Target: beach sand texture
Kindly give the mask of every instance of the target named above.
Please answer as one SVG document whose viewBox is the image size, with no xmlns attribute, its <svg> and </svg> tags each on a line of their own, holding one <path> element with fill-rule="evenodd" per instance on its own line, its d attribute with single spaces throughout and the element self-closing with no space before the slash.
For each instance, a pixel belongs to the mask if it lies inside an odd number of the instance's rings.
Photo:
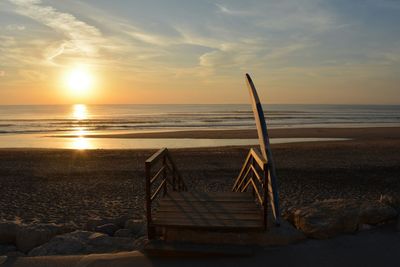
<svg viewBox="0 0 400 267">
<path fill-rule="evenodd" d="M 82 227 L 89 218 L 98 217 L 115 217 L 125 215 L 142 217 L 144 213 L 144 161 L 156 150 L 81 150 L 23 149 L 2 149 L 0 153 L 0 220 L 20 220 L 24 222 L 47 222 L 64 223 L 73 222 Z M 272 146 L 277 168 L 282 211 L 326 198 L 346 198 L 367 200 L 377 200 L 381 194 L 400 195 L 400 128 L 365 128 L 363 129 L 292 129 L 271 131 L 272 137 L 336 137 L 353 138 L 346 141 L 281 144 Z M 176 149 L 171 152 L 190 190 L 219 191 L 230 190 L 248 151 L 248 147 L 222 147 L 224 148 Z M 225 137 L 233 135 L 245 137 L 230 130 Z M 224 131 L 217 131 L 215 136 L 224 136 Z"/>
</svg>

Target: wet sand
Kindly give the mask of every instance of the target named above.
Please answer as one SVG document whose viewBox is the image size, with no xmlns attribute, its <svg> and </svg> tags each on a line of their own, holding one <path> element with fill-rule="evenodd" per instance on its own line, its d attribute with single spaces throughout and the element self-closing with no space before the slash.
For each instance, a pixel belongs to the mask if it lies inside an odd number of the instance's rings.
<svg viewBox="0 0 400 267">
<path fill-rule="evenodd" d="M 124 215 L 140 217 L 144 211 L 144 160 L 157 150 L 90 150 L 16 149 L 1 149 L 0 154 L 0 220 L 20 220 L 26 222 L 54 222 L 58 223 L 73 222 L 81 227 L 90 217 L 114 217 Z M 278 144 L 272 146 L 278 174 L 281 201 L 283 210 L 309 203 L 319 199 L 334 198 L 348 198 L 364 200 L 376 200 L 383 194 L 400 194 L 400 128 L 322 129 L 281 130 L 271 131 L 271 136 L 322 137 L 334 137 L 353 138 L 347 141 Z M 223 148 L 176 149 L 171 152 L 186 182 L 191 189 L 211 191 L 230 190 L 243 162 L 249 147 L 225 147 Z M 243 136 L 241 132 L 225 132 L 224 138 L 230 138 L 227 134 Z M 224 135 L 221 131 L 208 134 L 216 136 Z M 193 136 L 200 133 L 191 132 Z"/>
<path fill-rule="evenodd" d="M 400 135 L 400 127 L 374 127 L 372 128 L 298 128 L 276 129 L 270 129 L 269 134 L 270 138 L 337 138 L 366 139 L 397 139 Z M 188 131 L 179 131 L 157 132 L 133 133 L 100 134 L 88 134 L 84 137 L 111 138 L 172 138 L 219 139 L 248 139 L 257 138 L 257 134 L 256 130 L 192 130 Z M 74 137 L 78 136 L 73 134 L 71 135 L 57 135 L 57 137 Z"/>
</svg>

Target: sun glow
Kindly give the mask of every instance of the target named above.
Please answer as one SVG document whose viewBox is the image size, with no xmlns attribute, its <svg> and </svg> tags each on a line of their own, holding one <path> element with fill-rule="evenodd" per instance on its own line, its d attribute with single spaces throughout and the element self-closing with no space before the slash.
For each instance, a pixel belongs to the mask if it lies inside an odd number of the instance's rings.
<svg viewBox="0 0 400 267">
<path fill-rule="evenodd" d="M 67 73 L 65 77 L 65 83 L 67 88 L 72 95 L 76 97 L 84 96 L 88 95 L 93 86 L 93 77 L 88 68 L 81 66 L 80 67 L 76 67 L 68 72 Z"/>
<path fill-rule="evenodd" d="M 73 111 L 72 115 L 73 119 L 80 120 L 86 120 L 88 117 L 88 113 L 86 105 L 82 104 L 76 104 L 74 105 L 73 106 Z"/>
</svg>

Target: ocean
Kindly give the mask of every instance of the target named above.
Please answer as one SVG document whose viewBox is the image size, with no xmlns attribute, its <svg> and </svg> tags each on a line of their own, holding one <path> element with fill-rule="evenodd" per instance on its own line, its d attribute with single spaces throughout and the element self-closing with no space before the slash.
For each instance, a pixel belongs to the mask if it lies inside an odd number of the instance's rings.
<svg viewBox="0 0 400 267">
<path fill-rule="evenodd" d="M 78 105 L 40 105 L 0 106 L 0 147 L 41 147 L 64 148 L 76 148 L 76 146 L 67 146 L 63 138 L 48 137 L 59 134 L 75 134 L 81 135 L 81 140 L 90 141 L 89 138 L 83 139 L 85 134 L 108 133 L 145 132 L 180 130 L 194 130 L 213 129 L 217 130 L 230 129 L 255 129 L 255 123 L 250 105 L 239 104 L 225 105 Z M 367 127 L 400 126 L 400 106 L 388 105 L 264 105 L 265 115 L 269 128 L 337 127 Z M 163 140 L 143 140 L 147 145 L 141 146 L 137 144 L 123 144 L 134 140 L 107 140 L 108 143 L 117 142 L 110 146 L 104 145 L 106 141 L 94 140 L 96 145 L 87 148 L 144 148 L 161 145 Z M 221 140 L 215 141 L 215 145 L 223 145 L 242 144 L 244 140 Z M 191 147 L 190 143 L 200 141 L 188 140 L 183 140 L 189 144 L 181 147 Z M 210 141 L 203 140 L 204 145 L 193 145 L 193 147 L 210 145 Z M 257 140 L 247 140 L 247 144 L 254 144 Z M 164 140 L 168 143 L 174 140 Z"/>
</svg>

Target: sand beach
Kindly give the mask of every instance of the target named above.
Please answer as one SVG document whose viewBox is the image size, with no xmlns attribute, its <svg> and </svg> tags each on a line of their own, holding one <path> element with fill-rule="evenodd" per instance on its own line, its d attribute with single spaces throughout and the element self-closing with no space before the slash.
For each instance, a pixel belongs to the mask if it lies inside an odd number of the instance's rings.
<svg viewBox="0 0 400 267">
<path fill-rule="evenodd" d="M 89 218 L 102 217 L 113 217 L 126 215 L 141 218 L 144 213 L 144 160 L 157 150 L 71 150 L 49 149 L 0 149 L 0 219 L 5 220 L 18 220 L 25 223 L 37 222 L 72 223 L 82 227 Z M 344 198 L 376 201 L 383 194 L 400 195 L 400 128 L 382 128 L 360 128 L 280 129 L 270 131 L 271 137 L 338 137 L 351 139 L 343 141 L 313 142 L 278 144 L 272 146 L 279 179 L 280 198 L 283 211 L 319 200 L 333 198 Z M 248 151 L 248 147 L 221 147 L 211 148 L 176 149 L 171 152 L 189 188 L 208 191 L 221 191 L 230 189 Z M 189 138 L 240 138 L 255 137 L 255 131 L 194 131 L 147 134 L 146 138 L 156 137 Z M 139 137 L 133 134 L 118 137 L 129 138 Z"/>
</svg>

